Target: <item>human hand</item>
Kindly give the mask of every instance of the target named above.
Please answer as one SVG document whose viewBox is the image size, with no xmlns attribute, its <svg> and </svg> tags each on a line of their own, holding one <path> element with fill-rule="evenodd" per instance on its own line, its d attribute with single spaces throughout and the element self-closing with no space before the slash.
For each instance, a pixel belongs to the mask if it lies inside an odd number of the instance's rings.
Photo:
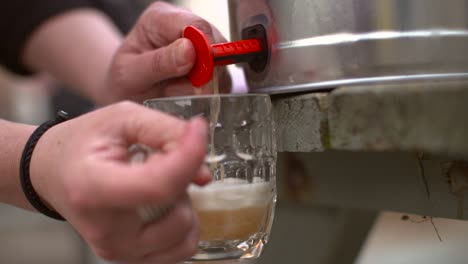
<svg viewBox="0 0 468 264">
<path fill-rule="evenodd" d="M 159 97 L 188 95 L 193 94 L 193 89 L 186 76 L 193 67 L 196 56 L 193 45 L 188 39 L 182 38 L 183 29 L 190 25 L 195 26 L 203 32 L 211 43 L 226 42 L 219 31 L 206 21 L 187 10 L 162 2 L 155 2 L 142 15 L 121 46 L 116 53 L 110 68 L 106 94 L 101 97 L 106 99 L 106 103 L 113 102 L 123 99 L 128 99 L 140 102 L 145 99 Z M 221 73 L 222 84 L 220 86 L 221 92 L 230 92 L 230 78 L 224 67 Z M 200 90 L 204 93 L 213 93 L 209 90 Z"/>
<path fill-rule="evenodd" d="M 198 220 L 191 206 L 187 191 L 188 185 L 193 182 L 203 186 L 211 179 L 209 173 L 202 165 L 206 150 L 207 126 L 204 121 L 197 119 L 187 122 L 132 103 L 125 102 L 106 107 L 58 125 L 47 131 L 39 141 L 32 156 L 30 173 L 33 186 L 44 202 L 56 210 L 71 224 L 98 255 L 106 259 L 123 263 L 174 263 L 185 259 L 195 254 L 199 233 Z M 171 209 L 161 220 L 146 224 L 138 217 L 137 208 L 148 205 L 172 205 Z M 149 156 L 145 163 L 130 163 L 128 148 L 136 142 L 160 151 Z"/>
</svg>

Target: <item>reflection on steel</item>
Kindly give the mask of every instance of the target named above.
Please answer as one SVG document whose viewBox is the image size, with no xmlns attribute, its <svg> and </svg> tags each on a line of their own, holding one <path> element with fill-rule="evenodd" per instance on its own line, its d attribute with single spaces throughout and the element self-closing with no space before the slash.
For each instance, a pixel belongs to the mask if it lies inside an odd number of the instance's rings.
<svg viewBox="0 0 468 264">
<path fill-rule="evenodd" d="M 468 79 L 468 0 L 454 0 L 448 1 L 430 0 L 251 0 L 229 0 L 230 23 L 232 40 L 240 39 L 243 28 L 259 24 L 263 25 L 266 29 L 269 42 L 270 56 L 265 71 L 258 73 L 251 71 L 248 66 L 244 66 L 250 90 L 254 92 L 269 93 L 277 93 L 303 91 L 336 87 L 342 85 L 355 85 L 382 82 L 457 79 Z"/>
<path fill-rule="evenodd" d="M 468 30 L 431 30 L 429 31 L 413 31 L 407 32 L 385 31 L 366 33 L 361 34 L 343 33 L 334 34 L 330 35 L 320 36 L 297 40 L 278 43 L 273 46 L 273 49 L 280 49 L 297 48 L 324 45 L 344 44 L 362 41 L 383 40 L 411 38 L 445 37 L 468 37 Z"/>
</svg>

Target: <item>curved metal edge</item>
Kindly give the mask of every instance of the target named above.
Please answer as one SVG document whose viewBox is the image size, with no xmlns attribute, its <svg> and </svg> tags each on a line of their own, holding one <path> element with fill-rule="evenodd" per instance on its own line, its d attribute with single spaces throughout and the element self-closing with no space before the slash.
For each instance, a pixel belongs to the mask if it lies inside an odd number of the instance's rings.
<svg viewBox="0 0 468 264">
<path fill-rule="evenodd" d="M 468 80 L 468 73 L 449 73 L 447 74 L 431 74 L 409 75 L 400 75 L 381 77 L 376 77 L 352 79 L 346 79 L 302 84 L 283 86 L 275 86 L 266 88 L 254 89 L 249 89 L 249 93 L 281 94 L 290 93 L 294 93 L 311 91 L 322 90 L 332 90 L 344 86 L 370 85 L 371 84 L 411 82 L 420 81 L 463 80 Z"/>
</svg>

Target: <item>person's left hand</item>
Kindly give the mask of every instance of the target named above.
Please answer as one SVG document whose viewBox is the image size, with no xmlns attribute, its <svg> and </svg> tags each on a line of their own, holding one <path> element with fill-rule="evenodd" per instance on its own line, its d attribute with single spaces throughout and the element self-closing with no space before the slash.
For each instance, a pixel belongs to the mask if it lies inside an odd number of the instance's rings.
<svg viewBox="0 0 468 264">
<path fill-rule="evenodd" d="M 199 117 L 188 122 L 166 114 L 133 103 L 121 102 L 96 110 L 53 127 L 46 132 L 38 142 L 32 156 L 30 168 L 31 182 L 42 201 L 55 210 L 67 220 L 97 255 L 107 260 L 129 264 L 158 263 L 166 264 L 177 263 L 194 255 L 199 241 L 199 221 L 189 199 L 188 188 L 190 184 L 205 185 L 210 181 L 211 177 L 208 169 L 203 166 L 207 143 L 208 125 Z M 129 147 L 135 144 L 141 144 L 158 151 L 150 155 L 145 162 L 132 163 Z M 153 219 L 146 214 L 141 214 L 139 208 L 149 207 L 168 208 L 161 218 Z"/>
<path fill-rule="evenodd" d="M 195 26 L 203 32 L 211 43 L 225 42 L 226 41 L 218 30 L 206 21 L 187 10 L 162 2 L 155 2 L 141 16 L 116 53 L 110 68 L 106 93 L 102 98 L 106 104 L 124 99 L 128 99 L 140 102 L 145 99 L 157 97 L 186 95 L 193 94 L 193 88 L 186 77 L 193 66 L 196 55 L 192 43 L 187 39 L 182 38 L 183 29 L 190 25 Z M 220 87 L 223 92 L 230 91 L 229 81 L 225 81 Z M 229 80 L 227 70 L 223 70 L 221 79 Z"/>
</svg>

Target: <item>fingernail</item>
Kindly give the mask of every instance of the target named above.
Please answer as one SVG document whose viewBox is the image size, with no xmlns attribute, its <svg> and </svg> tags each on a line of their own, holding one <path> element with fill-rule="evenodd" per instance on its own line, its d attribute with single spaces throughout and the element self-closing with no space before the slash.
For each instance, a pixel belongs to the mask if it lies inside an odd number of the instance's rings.
<svg viewBox="0 0 468 264">
<path fill-rule="evenodd" d="M 195 130 L 198 134 L 198 135 L 201 139 L 205 140 L 207 136 L 208 130 L 206 122 L 203 118 L 197 117 L 196 118 L 192 118 L 191 123 L 191 128 Z"/>
<path fill-rule="evenodd" d="M 212 176 L 211 171 L 206 165 L 202 165 L 198 173 L 193 180 L 193 183 L 199 186 L 205 186 L 212 181 Z"/>
<path fill-rule="evenodd" d="M 201 172 L 206 178 L 206 179 L 208 182 L 212 180 L 212 175 L 211 171 L 206 165 L 202 165 Z"/>
<path fill-rule="evenodd" d="M 182 67 L 187 65 L 190 64 L 191 57 L 190 56 L 190 50 L 191 48 L 189 43 L 186 42 L 189 40 L 181 39 L 177 45 L 177 47 L 174 52 L 176 53 L 175 56 L 175 62 L 177 67 Z"/>
</svg>

